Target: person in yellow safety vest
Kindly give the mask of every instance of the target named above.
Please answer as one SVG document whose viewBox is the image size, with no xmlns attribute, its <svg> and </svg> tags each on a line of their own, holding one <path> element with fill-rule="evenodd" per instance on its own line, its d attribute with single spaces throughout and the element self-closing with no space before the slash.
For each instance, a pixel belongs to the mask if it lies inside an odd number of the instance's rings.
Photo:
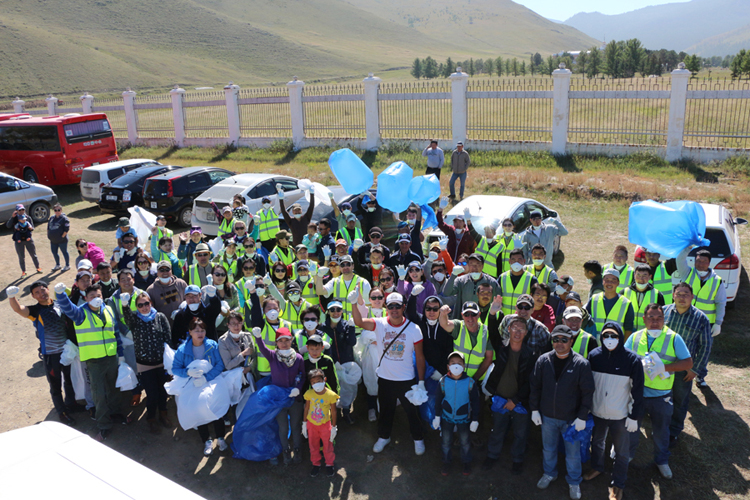
<svg viewBox="0 0 750 500">
<path fill-rule="evenodd" d="M 230 236 L 234 231 L 234 226 L 237 221 L 238 220 L 234 219 L 231 207 L 225 206 L 222 210 L 222 218 L 220 222 L 219 227 L 217 234 L 217 237 L 223 239 Z"/>
<path fill-rule="evenodd" d="M 489 338 L 487 326 L 479 320 L 480 309 L 478 303 L 469 301 L 464 303 L 461 309 L 461 320 L 449 320 L 451 309 L 448 305 L 441 306 L 439 319 L 440 325 L 445 331 L 450 332 L 454 340 L 454 349 L 464 355 L 467 375 L 478 381 L 483 379 L 487 369 L 493 361 L 494 351 Z"/>
<path fill-rule="evenodd" d="M 221 266 L 227 271 L 228 277 L 227 279 L 229 283 L 233 283 L 236 279 L 238 272 L 238 267 L 239 257 L 237 253 L 237 243 L 233 238 L 229 238 L 225 242 L 223 251 L 211 261 L 214 266 Z"/>
<path fill-rule="evenodd" d="M 251 328 L 250 317 L 251 319 L 251 303 L 249 290 L 255 288 L 256 282 L 262 287 L 262 278 L 256 274 L 256 265 L 253 259 L 243 261 L 242 268 L 243 277 L 235 283 L 239 301 L 239 306 L 242 311 L 246 328 Z M 260 289 L 256 291 L 260 294 Z"/>
<path fill-rule="evenodd" d="M 698 251 L 695 257 L 695 267 L 689 271 L 684 281 L 690 285 L 694 293 L 693 305 L 705 314 L 712 326 L 711 333 L 714 337 L 720 334 L 725 312 L 727 298 L 726 289 L 722 284 L 722 279 L 710 268 L 711 252 L 705 248 Z"/>
<path fill-rule="evenodd" d="M 201 243 L 197 245 L 193 255 L 195 259 L 193 259 L 197 262 L 188 268 L 187 284 L 193 284 L 201 288 L 209 284 L 207 277 L 211 275 L 213 271 L 213 267 L 210 262 L 211 254 L 210 248 L 206 243 Z"/>
<path fill-rule="evenodd" d="M 613 321 L 619 324 L 622 328 L 626 338 L 632 334 L 635 314 L 632 306 L 629 300 L 617 293 L 617 287 L 619 284 L 619 272 L 615 269 L 609 269 L 603 273 L 603 280 L 604 293 L 594 295 L 585 306 L 593 321 L 596 329 L 595 337 L 598 338 L 605 323 L 609 321 Z"/>
<path fill-rule="evenodd" d="M 336 239 L 343 239 L 347 245 L 347 250 L 353 249 L 353 244 L 356 239 L 363 243 L 364 237 L 361 228 L 356 226 L 357 218 L 353 213 L 347 216 L 345 227 L 340 227 L 336 235 Z"/>
<path fill-rule="evenodd" d="M 272 207 L 271 201 L 269 197 L 262 197 L 262 209 L 258 211 L 254 218 L 254 222 L 259 228 L 258 240 L 268 252 L 272 251 L 276 243 L 276 236 L 280 229 L 279 217 Z"/>
<path fill-rule="evenodd" d="M 669 449 L 670 439 L 670 424 L 673 413 L 672 389 L 676 373 L 689 371 L 693 366 L 693 360 L 683 338 L 677 333 L 665 326 L 663 307 L 655 304 L 650 304 L 646 309 L 644 316 L 645 328 L 634 333 L 625 341 L 625 348 L 636 353 L 643 358 L 656 356 L 658 359 L 644 367 L 644 414 L 651 417 L 652 436 L 654 443 L 654 460 L 661 475 L 666 479 L 672 479 L 672 472 L 668 464 L 670 453 Z M 639 429 L 630 433 L 630 457 L 635 456 L 640 435 Z M 642 416 L 638 421 L 638 428 L 642 425 Z"/>
<path fill-rule="evenodd" d="M 572 342 L 572 350 L 587 359 L 591 351 L 599 346 L 597 341 L 594 336 L 581 329 L 583 314 L 579 307 L 574 306 L 566 308 L 563 314 L 563 325 L 567 326 L 571 331 L 573 335 Z"/>
<path fill-rule="evenodd" d="M 278 300 L 281 311 L 281 318 L 289 322 L 293 333 L 303 328 L 301 316 L 302 312 L 312 305 L 301 297 L 301 289 L 299 285 L 296 281 L 291 281 L 285 289 L 288 300 L 284 299 L 280 292 L 274 284 L 267 285 L 269 291 L 271 295 Z"/>
<path fill-rule="evenodd" d="M 279 301 L 270 295 L 266 295 L 263 299 L 261 304 L 259 293 L 263 284 L 259 281 L 257 290 L 253 285 L 248 290 L 252 304 L 251 309 L 251 322 L 252 328 L 260 328 L 261 334 L 259 337 L 254 335 L 255 348 L 259 349 L 258 345 L 262 342 L 267 349 L 274 349 L 276 345 L 276 331 L 281 328 L 287 329 L 291 337 L 291 326 L 289 322 L 280 318 L 281 311 Z M 260 377 L 264 377 L 270 375 L 270 364 L 264 356 L 257 356 L 256 368 Z"/>
<path fill-rule="evenodd" d="M 481 255 L 484 259 L 484 265 L 482 271 L 496 279 L 501 274 L 499 269 L 503 263 L 498 264 L 501 259 L 501 255 L 505 247 L 503 243 L 494 237 L 483 236 L 477 232 L 472 223 L 470 217 L 465 217 L 469 229 L 469 233 L 476 243 L 475 253 Z M 489 232 L 491 229 L 489 226 L 484 229 Z"/>
<path fill-rule="evenodd" d="M 532 286 L 538 282 L 537 278 L 524 270 L 524 257 L 522 249 L 516 249 L 511 252 L 509 259 L 511 269 L 500 276 L 498 280 L 503 300 L 502 312 L 506 316 L 513 313 L 518 299 L 522 295 L 531 293 Z"/>
<path fill-rule="evenodd" d="M 94 438 L 101 442 L 110 434 L 113 426 L 112 418 L 128 423 L 132 422 L 130 417 L 125 417 L 125 399 L 119 389 L 115 386 L 118 375 L 118 366 L 125 363 L 123 348 L 119 330 L 119 325 L 111 308 L 104 303 L 100 284 L 90 285 L 85 292 L 86 303 L 81 306 L 74 305 L 65 292 L 66 288 L 65 283 L 58 283 L 55 287 L 56 298 L 62 312 L 73 321 L 78 345 L 80 361 L 85 363 L 91 387 L 92 395 L 96 409 L 96 423 L 100 433 Z"/>
<path fill-rule="evenodd" d="M 344 320 L 351 320 L 352 306 L 347 299 L 349 293 L 357 289 L 363 297 L 369 297 L 371 286 L 367 281 L 353 273 L 353 260 L 351 256 L 347 255 L 339 259 L 339 264 L 342 274 L 327 283 L 323 284 L 323 277 L 329 272 L 328 268 L 321 267 L 318 272 L 315 279 L 316 285 L 316 291 L 319 296 L 331 297 L 331 300 L 341 302 L 344 310 Z"/>
<path fill-rule="evenodd" d="M 503 246 L 503 250 L 499 259 L 498 260 L 498 273 L 501 274 L 508 271 L 510 268 L 509 255 L 512 250 L 521 249 L 525 244 L 517 233 L 514 232 L 515 225 L 510 218 L 506 218 L 501 222 L 501 226 L 497 229 L 495 237 Z"/>
<path fill-rule="evenodd" d="M 288 275 L 295 281 L 298 277 L 297 270 L 297 266 L 300 261 L 306 261 L 306 266 L 311 273 L 317 273 L 318 265 L 314 262 L 308 259 L 308 249 L 304 244 L 300 244 L 295 247 L 295 252 L 296 260 L 292 264 L 288 266 Z"/>
<path fill-rule="evenodd" d="M 303 300 L 314 306 L 319 304 L 320 300 L 316 290 L 315 282 L 313 275 L 317 273 L 318 268 L 316 264 L 310 263 L 306 260 L 299 260 L 293 266 L 295 271 L 296 279 L 294 280 L 299 286 L 301 290 L 301 296 Z M 309 267 L 314 265 L 314 271 Z"/>
<path fill-rule="evenodd" d="M 650 266 L 652 273 L 651 283 L 653 284 L 655 289 L 663 295 L 665 303 L 668 305 L 672 303 L 672 292 L 673 284 L 671 275 L 677 269 L 671 260 L 667 266 L 667 262 L 660 261 L 660 253 L 652 252 L 644 248 L 645 253 L 646 263 Z"/>
<path fill-rule="evenodd" d="M 635 316 L 634 323 L 634 331 L 644 328 L 644 323 L 643 316 L 646 308 L 649 304 L 654 303 L 661 305 L 665 305 L 664 298 L 660 292 L 654 288 L 654 284 L 650 283 L 651 277 L 651 268 L 645 264 L 640 264 L 635 268 L 634 275 L 634 281 L 631 285 L 620 292 L 623 296 L 629 300 L 633 308 Z"/>
<path fill-rule="evenodd" d="M 612 268 L 616 269 L 620 274 L 620 283 L 618 286 L 618 293 L 621 293 L 633 283 L 634 275 L 634 268 L 627 263 L 628 257 L 628 251 L 626 247 L 622 245 L 619 245 L 615 247 L 613 254 L 613 262 L 606 265 L 602 268 L 605 270 Z"/>
<path fill-rule="evenodd" d="M 176 277 L 181 278 L 183 277 L 183 272 L 181 264 L 177 254 L 173 251 L 173 242 L 172 237 L 165 236 L 159 239 L 152 238 L 151 243 L 151 256 L 154 262 L 169 261 L 172 268 L 172 272 Z"/>
<path fill-rule="evenodd" d="M 323 343 L 323 348 L 326 355 L 330 356 L 331 338 L 323 329 L 323 325 L 320 324 L 321 316 L 320 308 L 316 306 L 310 306 L 305 309 L 300 314 L 303 327 L 294 333 L 293 348 L 302 355 L 304 359 L 309 359 L 307 347 L 307 340 L 314 335 L 320 336 Z"/>
<path fill-rule="evenodd" d="M 290 245 L 290 234 L 285 230 L 280 230 L 276 235 L 277 244 L 273 249 L 269 255 L 269 263 L 274 263 L 278 261 L 287 266 L 291 265 L 296 260 L 294 249 Z"/>
<path fill-rule="evenodd" d="M 555 288 L 558 277 L 554 269 L 552 267 L 545 265 L 546 253 L 546 249 L 540 244 L 536 244 L 532 249 L 532 264 L 524 266 L 524 270 L 536 277 L 538 282 L 545 284 L 550 287 L 551 290 Z"/>
</svg>

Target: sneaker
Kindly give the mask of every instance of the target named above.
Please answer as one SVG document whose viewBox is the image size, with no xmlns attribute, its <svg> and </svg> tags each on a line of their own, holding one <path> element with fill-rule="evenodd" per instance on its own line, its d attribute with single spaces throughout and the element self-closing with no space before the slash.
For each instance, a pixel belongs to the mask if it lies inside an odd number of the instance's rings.
<svg viewBox="0 0 750 500">
<path fill-rule="evenodd" d="M 443 463 L 441 469 L 441 475 L 444 476 L 449 476 L 450 464 L 447 463 Z"/>
<path fill-rule="evenodd" d="M 219 450 L 223 452 L 224 451 L 229 447 L 223 438 L 219 438 L 217 439 L 218 443 Z"/>
<path fill-rule="evenodd" d="M 111 429 L 103 429 L 98 432 L 94 438 L 97 442 L 102 442 L 108 438 L 111 433 Z"/>
<path fill-rule="evenodd" d="M 41 268 L 37 268 L 36 271 L 38 273 L 43 273 L 42 269 Z"/>
<path fill-rule="evenodd" d="M 63 273 L 64 272 L 65 272 L 69 270 L 70 270 L 70 266 L 68 265 L 67 265 L 62 268 Z"/>
<path fill-rule="evenodd" d="M 418 457 L 419 456 L 423 455 L 425 452 L 425 445 L 423 440 L 416 440 L 414 441 L 415 453 Z"/>
<path fill-rule="evenodd" d="M 285 450 L 283 453 L 283 461 L 284 465 L 289 465 L 292 461 L 291 450 Z"/>
<path fill-rule="evenodd" d="M 61 269 L 61 266 L 58 264 L 54 266 L 51 270 L 52 272 L 57 271 Z"/>
<path fill-rule="evenodd" d="M 326 466 L 326 475 L 329 477 L 333 477 L 335 474 L 335 467 L 331 465 L 330 466 Z"/>
<path fill-rule="evenodd" d="M 210 438 L 204 443 L 204 447 L 203 454 L 207 457 L 211 455 L 213 451 L 213 442 Z"/>
<path fill-rule="evenodd" d="M 522 473 L 523 469 L 523 462 L 513 462 L 512 469 L 511 468 L 512 475 L 519 475 Z"/>
<path fill-rule="evenodd" d="M 701 388 L 708 388 L 709 386 L 703 377 L 696 377 L 696 385 Z"/>
<path fill-rule="evenodd" d="M 320 471 L 320 466 L 316 466 L 318 465 L 314 466 L 313 466 L 310 472 L 310 476 L 313 477 L 317 477 Z"/>
<path fill-rule="evenodd" d="M 492 469 L 497 461 L 497 459 L 492 459 L 494 458 L 487 457 L 484 461 L 482 465 L 482 469 L 485 471 L 488 471 Z"/>
<path fill-rule="evenodd" d="M 96 421 L 96 411 L 95 407 L 93 407 L 88 409 L 88 414 L 89 412 L 90 419 Z"/>
<path fill-rule="evenodd" d="M 463 469 L 462 474 L 465 476 L 467 476 L 471 474 L 471 465 L 470 463 L 466 463 L 463 465 Z"/>
<path fill-rule="evenodd" d="M 660 473 L 664 479 L 672 479 L 673 475 L 671 469 L 668 464 L 657 464 L 657 467 Z"/>
<path fill-rule="evenodd" d="M 26 276 L 27 274 L 24 270 L 21 275 L 22 278 Z"/>
<path fill-rule="evenodd" d="M 538 482 L 537 484 L 537 488 L 541 489 L 545 489 L 549 486 L 551 482 L 555 481 L 558 477 L 547 476 L 549 475 L 544 474 Z"/>
<path fill-rule="evenodd" d="M 374 422 L 377 421 L 377 414 L 375 409 L 372 409 L 368 410 L 368 418 L 370 422 Z"/>
<path fill-rule="evenodd" d="M 391 439 L 389 438 L 387 439 L 379 438 L 373 447 L 373 452 L 378 453 L 382 452 L 385 446 L 390 443 Z"/>
<path fill-rule="evenodd" d="M 76 421 L 66 412 L 63 412 L 59 414 L 60 421 L 65 424 L 72 427 L 76 425 Z"/>
<path fill-rule="evenodd" d="M 581 493 L 580 486 L 578 485 L 569 485 L 569 495 L 571 500 L 577 500 L 581 499 Z"/>
<path fill-rule="evenodd" d="M 300 451 L 297 447 L 294 450 L 292 461 L 293 464 L 298 464 L 302 463 L 302 456 Z"/>
</svg>

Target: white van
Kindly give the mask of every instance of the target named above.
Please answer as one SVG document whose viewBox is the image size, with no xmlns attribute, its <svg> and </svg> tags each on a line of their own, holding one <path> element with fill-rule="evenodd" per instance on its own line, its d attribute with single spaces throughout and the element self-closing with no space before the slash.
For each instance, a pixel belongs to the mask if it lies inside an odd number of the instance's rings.
<svg viewBox="0 0 750 500">
<path fill-rule="evenodd" d="M 158 162 L 151 159 L 132 159 L 119 161 L 88 167 L 83 170 L 80 185 L 80 189 L 83 200 L 97 203 L 100 197 L 101 187 L 127 172 L 139 167 L 143 166 L 162 165 Z"/>
</svg>

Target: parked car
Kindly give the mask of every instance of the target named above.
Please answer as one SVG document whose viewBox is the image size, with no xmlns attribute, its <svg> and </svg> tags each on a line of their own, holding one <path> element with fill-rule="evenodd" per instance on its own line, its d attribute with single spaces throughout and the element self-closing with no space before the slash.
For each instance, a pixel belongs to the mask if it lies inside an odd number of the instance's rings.
<svg viewBox="0 0 750 500">
<path fill-rule="evenodd" d="M 147 166 L 162 165 L 155 160 L 145 159 L 130 159 L 89 167 L 83 169 L 80 185 L 81 196 L 83 200 L 91 202 L 98 203 L 100 194 L 101 187 L 117 178 L 125 173 L 140 167 Z"/>
<path fill-rule="evenodd" d="M 741 252 L 740 239 L 737 229 L 738 225 L 746 225 L 748 221 L 742 218 L 733 218 L 732 214 L 727 209 L 720 205 L 701 203 L 706 217 L 706 227 L 705 238 L 710 241 L 709 247 L 696 247 L 689 252 L 687 260 L 690 266 L 694 266 L 695 255 L 700 250 L 706 248 L 711 252 L 712 256 L 710 266 L 721 278 L 726 289 L 727 305 L 732 308 L 737 295 L 740 282 L 741 266 Z M 635 262 L 646 263 L 645 249 L 637 245 L 634 258 Z"/>
<path fill-rule="evenodd" d="M 169 220 L 175 220 L 184 227 L 189 227 L 191 223 L 193 202 L 195 198 L 212 186 L 234 175 L 234 173 L 218 167 L 203 167 L 199 166 L 185 168 L 178 170 L 165 172 L 147 179 L 143 188 L 144 207 L 156 215 L 163 215 Z"/>
<path fill-rule="evenodd" d="M 544 219 L 550 217 L 561 220 L 557 212 L 550 209 L 541 203 L 532 199 L 508 196 L 476 195 L 467 198 L 456 205 L 444 215 L 445 222 L 452 225 L 453 218 L 458 215 L 463 215 L 466 208 L 470 210 L 472 224 L 479 234 L 485 235 L 485 228 L 491 227 L 493 236 L 496 229 L 506 217 L 513 221 L 515 232 L 520 233 L 530 226 L 530 215 L 533 210 L 541 210 Z M 439 239 L 443 234 L 441 230 L 435 230 L 429 234 L 429 242 Z M 554 243 L 554 254 L 558 253 L 560 246 L 560 237 L 558 236 Z"/>
<path fill-rule="evenodd" d="M 134 169 L 102 187 L 99 202 L 99 207 L 103 213 L 114 214 L 126 214 L 128 208 L 136 205 L 144 206 L 142 193 L 144 184 L 147 178 L 166 172 L 183 168 L 179 166 L 161 165 L 155 165 L 153 166 L 147 166 Z"/>
<path fill-rule="evenodd" d="M 35 225 L 48 221 L 53 206 L 58 202 L 57 196 L 51 188 L 40 184 L 30 183 L 9 175 L 0 173 L 0 219 L 3 223 L 11 218 L 17 204 L 24 204 L 27 214 L 31 216 Z"/>
</svg>

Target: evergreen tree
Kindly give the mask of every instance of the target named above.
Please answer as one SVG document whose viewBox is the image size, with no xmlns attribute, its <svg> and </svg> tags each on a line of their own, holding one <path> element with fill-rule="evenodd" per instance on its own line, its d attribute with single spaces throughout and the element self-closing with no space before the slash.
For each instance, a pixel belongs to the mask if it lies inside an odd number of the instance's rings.
<svg viewBox="0 0 750 500">
<path fill-rule="evenodd" d="M 585 75 L 586 73 L 586 68 L 588 61 L 589 56 L 585 50 L 582 50 L 577 58 L 575 68 L 575 72 Z"/>
<path fill-rule="evenodd" d="M 533 65 L 539 70 L 544 63 L 544 61 L 540 53 L 536 52 L 533 56 Z"/>
<path fill-rule="evenodd" d="M 443 77 L 448 78 L 455 70 L 456 66 L 455 64 L 450 57 L 448 57 L 445 64 L 443 73 Z"/>
<path fill-rule="evenodd" d="M 689 55 L 685 57 L 683 61 L 687 69 L 691 72 L 694 78 L 700 70 L 702 65 L 702 59 L 694 53 L 693 55 Z"/>
<path fill-rule="evenodd" d="M 555 63 L 555 59 L 551 56 L 548 56 L 547 61 L 546 68 L 546 72 L 549 77 L 556 68 L 557 70 L 557 67 Z"/>
<path fill-rule="evenodd" d="M 620 47 L 616 41 L 612 39 L 606 46 L 604 53 L 605 73 L 612 78 L 621 78 L 621 52 Z"/>
<path fill-rule="evenodd" d="M 520 74 L 523 76 L 527 75 L 526 74 L 526 62 L 524 61 L 522 61 L 520 67 Z"/>
<path fill-rule="evenodd" d="M 486 72 L 490 78 L 493 74 L 494 70 L 494 60 L 490 58 L 488 58 L 484 63 L 484 68 Z"/>
<path fill-rule="evenodd" d="M 481 59 L 479 59 L 474 62 L 475 70 L 477 74 L 480 74 L 485 72 L 484 65 L 484 61 Z"/>
<path fill-rule="evenodd" d="M 424 78 L 430 79 L 434 78 L 438 76 L 438 66 L 436 61 L 429 56 L 422 62 L 422 69 Z"/>
<path fill-rule="evenodd" d="M 423 75 L 422 64 L 420 59 L 416 58 L 413 63 L 411 71 L 411 75 L 416 79 L 420 79 Z"/>
<path fill-rule="evenodd" d="M 505 71 L 506 75 L 510 76 L 512 73 L 512 62 L 510 58 L 509 58 L 505 60 Z"/>
<path fill-rule="evenodd" d="M 519 68 L 518 61 L 516 58 L 513 58 L 512 61 L 512 68 L 511 66 L 513 76 L 515 77 L 518 76 L 519 72 Z"/>
<path fill-rule="evenodd" d="M 475 73 L 475 70 L 473 58 L 471 58 L 469 64 L 468 72 L 471 77 L 473 77 Z"/>
<path fill-rule="evenodd" d="M 591 48 L 587 63 L 586 74 L 589 78 L 595 78 L 599 74 L 601 65 L 601 54 L 598 47 L 595 46 Z"/>
<path fill-rule="evenodd" d="M 495 62 L 495 66 L 498 77 L 501 77 L 503 73 L 504 69 L 504 62 L 503 58 L 499 56 L 499 57 L 496 58 Z"/>
<path fill-rule="evenodd" d="M 622 72 L 624 77 L 633 77 L 637 71 L 641 68 L 644 54 L 642 44 L 637 38 L 626 40 L 624 50 L 622 53 Z"/>
</svg>

